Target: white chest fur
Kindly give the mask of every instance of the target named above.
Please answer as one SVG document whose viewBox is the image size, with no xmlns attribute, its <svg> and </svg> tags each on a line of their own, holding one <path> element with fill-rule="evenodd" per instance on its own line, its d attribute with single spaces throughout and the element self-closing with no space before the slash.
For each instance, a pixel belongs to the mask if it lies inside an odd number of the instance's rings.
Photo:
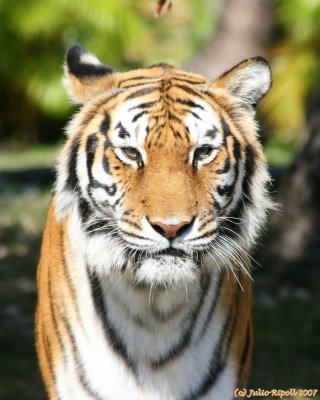
<svg viewBox="0 0 320 400">
<path fill-rule="evenodd" d="M 224 339 L 224 328 L 228 319 L 221 301 L 221 275 L 216 269 L 211 272 L 199 272 L 197 281 L 186 285 L 182 284 L 169 288 L 153 288 L 132 285 L 130 273 L 111 273 L 98 278 L 90 272 L 84 257 L 75 252 L 68 259 L 68 268 L 77 292 L 79 307 L 79 315 L 70 314 L 70 331 L 72 336 L 66 350 L 66 356 L 57 367 L 57 390 L 62 399 L 72 399 L 157 400 L 206 398 L 211 399 L 232 399 L 236 378 L 235 369 L 230 355 L 224 361 L 223 370 L 219 370 L 219 347 Z M 206 388 L 213 378 L 215 383 Z"/>
</svg>

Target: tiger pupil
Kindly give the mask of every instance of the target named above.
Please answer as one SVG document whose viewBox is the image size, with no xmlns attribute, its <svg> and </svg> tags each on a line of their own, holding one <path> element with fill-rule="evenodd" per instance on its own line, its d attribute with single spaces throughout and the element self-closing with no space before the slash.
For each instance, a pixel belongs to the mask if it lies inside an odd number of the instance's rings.
<svg viewBox="0 0 320 400">
<path fill-rule="evenodd" d="M 139 151 L 132 147 L 125 147 L 121 149 L 124 154 L 130 159 L 135 160 L 139 160 L 140 158 L 141 157 Z"/>
</svg>

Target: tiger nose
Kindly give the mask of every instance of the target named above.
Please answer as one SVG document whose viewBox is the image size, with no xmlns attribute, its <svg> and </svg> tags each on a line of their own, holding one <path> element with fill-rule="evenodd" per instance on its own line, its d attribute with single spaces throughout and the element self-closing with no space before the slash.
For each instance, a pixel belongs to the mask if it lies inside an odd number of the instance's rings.
<svg viewBox="0 0 320 400">
<path fill-rule="evenodd" d="M 191 226 L 193 221 L 184 221 L 180 223 L 176 224 L 165 224 L 159 221 L 154 221 L 151 225 L 156 232 L 163 236 L 167 238 L 173 238 L 177 236 L 182 234 L 184 232 Z"/>
</svg>

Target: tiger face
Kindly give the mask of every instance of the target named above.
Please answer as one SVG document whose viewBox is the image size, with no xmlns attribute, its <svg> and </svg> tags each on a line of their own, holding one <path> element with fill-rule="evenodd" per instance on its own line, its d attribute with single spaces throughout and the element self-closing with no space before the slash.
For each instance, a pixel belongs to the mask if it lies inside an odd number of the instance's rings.
<svg viewBox="0 0 320 400">
<path fill-rule="evenodd" d="M 68 140 L 59 161 L 56 203 L 59 217 L 67 218 L 91 269 L 103 274 L 118 270 L 131 276 L 135 280 L 152 286 L 193 280 L 202 268 L 232 267 L 236 264 L 247 272 L 245 265 L 248 250 L 253 244 L 270 203 L 267 191 L 269 177 L 261 147 L 257 138 L 254 117 L 254 106 L 269 89 L 271 82 L 269 67 L 263 59 L 257 58 L 244 61 L 215 81 L 162 64 L 126 73 L 115 73 L 78 45 L 71 48 L 67 54 L 65 70 L 65 83 L 73 99 L 85 105 L 68 126 Z"/>
</svg>

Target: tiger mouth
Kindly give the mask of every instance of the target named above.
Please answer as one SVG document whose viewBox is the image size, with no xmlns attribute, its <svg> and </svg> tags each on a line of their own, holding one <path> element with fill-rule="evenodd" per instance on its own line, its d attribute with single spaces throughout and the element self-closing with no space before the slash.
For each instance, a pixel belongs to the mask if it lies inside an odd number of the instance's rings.
<svg viewBox="0 0 320 400">
<path fill-rule="evenodd" d="M 182 250 L 178 249 L 176 249 L 171 247 L 166 249 L 165 249 L 159 252 L 155 253 L 155 256 L 166 256 L 183 257 L 187 257 L 188 255 L 187 253 Z"/>
<path fill-rule="evenodd" d="M 152 253 L 148 253 L 143 251 L 135 251 L 132 257 L 135 263 L 140 264 L 145 261 L 149 259 L 158 260 L 160 261 L 164 257 L 170 257 L 170 259 L 174 259 L 183 261 L 192 259 L 195 264 L 200 266 L 202 264 L 203 258 L 202 252 L 198 251 L 193 252 L 192 254 L 188 254 L 188 253 L 182 250 L 169 247 L 169 248 L 156 252 Z"/>
</svg>

